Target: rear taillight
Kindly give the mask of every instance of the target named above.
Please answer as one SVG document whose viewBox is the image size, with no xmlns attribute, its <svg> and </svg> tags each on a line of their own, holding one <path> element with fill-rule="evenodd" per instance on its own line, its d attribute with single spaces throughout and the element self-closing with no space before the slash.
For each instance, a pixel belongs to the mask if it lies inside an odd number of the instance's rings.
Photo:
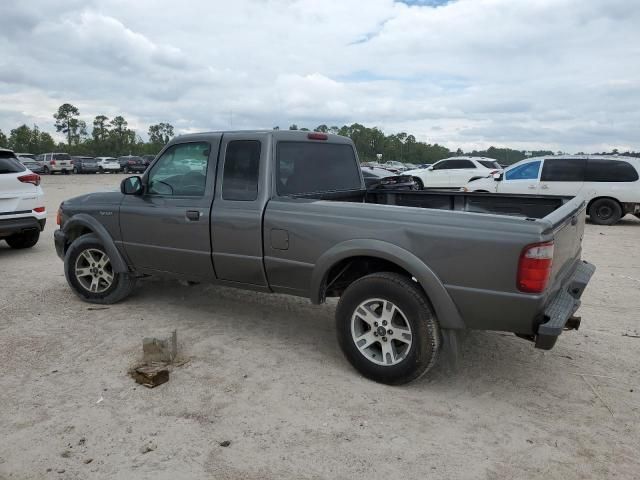
<svg viewBox="0 0 640 480">
<path fill-rule="evenodd" d="M 127 163 L 131 165 L 135 165 L 137 162 L 133 160 L 129 160 Z"/>
<path fill-rule="evenodd" d="M 32 184 L 36 186 L 40 185 L 40 176 L 36 174 L 32 173 L 28 174 L 17 177 L 18 180 L 23 183 L 28 183 Z"/>
<path fill-rule="evenodd" d="M 44 206 L 40 207 L 37 207 L 32 210 L 37 213 L 42 213 L 46 210 Z"/>
<path fill-rule="evenodd" d="M 56 161 L 52 159 L 50 162 L 50 165 L 54 166 L 56 165 Z"/>
<path fill-rule="evenodd" d="M 57 211 L 56 218 L 56 223 L 59 227 L 61 225 L 62 221 L 62 210 L 61 206 L 60 206 Z"/>
<path fill-rule="evenodd" d="M 544 291 L 547 286 L 551 273 L 554 250 L 554 246 L 553 242 L 544 242 L 530 245 L 526 247 L 520 255 L 517 278 L 517 286 L 520 291 L 528 293 L 540 293 Z"/>
</svg>

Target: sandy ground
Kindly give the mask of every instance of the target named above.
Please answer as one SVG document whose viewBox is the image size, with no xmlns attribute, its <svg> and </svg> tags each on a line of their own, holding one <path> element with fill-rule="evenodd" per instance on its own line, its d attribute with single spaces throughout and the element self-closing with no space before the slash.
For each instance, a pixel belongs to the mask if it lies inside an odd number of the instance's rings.
<svg viewBox="0 0 640 480">
<path fill-rule="evenodd" d="M 456 479 L 515 478 L 538 479 L 640 478 L 640 337 L 640 236 L 640 222 L 631 217 L 614 227 L 587 226 L 583 255 L 599 268 L 584 296 L 581 331 L 565 333 L 551 352 L 535 351 L 530 343 L 505 333 L 473 332 L 467 337 L 457 374 L 440 365 L 429 376 L 405 387 L 386 387 L 362 379 L 343 358 L 336 343 L 333 322 L 334 303 L 316 307 L 303 299 L 247 292 L 208 285 L 183 286 L 173 281 L 146 279 L 126 302 L 96 311 L 73 295 L 64 280 L 62 263 L 55 255 L 52 237 L 57 206 L 64 198 L 118 184 L 120 175 L 44 177 L 49 222 L 39 244 L 30 251 L 12 251 L 2 241 L 0 259 L 0 478 L 298 479 L 303 478 L 393 479 L 428 478 Z M 152 390 L 136 385 L 126 372 L 141 355 L 141 338 L 177 328 L 181 352 L 191 362 L 173 371 L 169 383 Z M 156 450 L 140 453 L 149 443 Z M 230 447 L 218 445 L 228 439 Z"/>
</svg>

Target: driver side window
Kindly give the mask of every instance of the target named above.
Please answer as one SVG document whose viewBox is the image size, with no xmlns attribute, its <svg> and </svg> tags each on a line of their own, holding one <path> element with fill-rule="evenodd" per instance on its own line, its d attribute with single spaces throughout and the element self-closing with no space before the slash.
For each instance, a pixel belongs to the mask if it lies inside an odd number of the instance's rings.
<svg viewBox="0 0 640 480">
<path fill-rule="evenodd" d="M 192 143 L 176 144 L 166 150 L 154 165 L 148 177 L 148 193 L 152 195 L 173 196 L 204 196 L 205 190 L 206 178 L 210 145 L 205 142 L 194 142 Z"/>
</svg>

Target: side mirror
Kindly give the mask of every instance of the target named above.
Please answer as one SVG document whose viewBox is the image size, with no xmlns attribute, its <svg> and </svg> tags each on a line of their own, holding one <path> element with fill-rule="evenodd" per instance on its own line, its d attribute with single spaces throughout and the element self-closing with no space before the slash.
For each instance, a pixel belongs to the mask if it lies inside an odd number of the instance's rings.
<svg viewBox="0 0 640 480">
<path fill-rule="evenodd" d="M 128 195 L 140 195 L 143 190 L 143 185 L 142 180 L 140 176 L 134 176 L 123 179 L 120 186 L 121 193 Z"/>
<path fill-rule="evenodd" d="M 429 171 L 433 171 L 434 170 L 433 166 L 431 166 L 426 169 Z"/>
<path fill-rule="evenodd" d="M 493 174 L 492 173 L 493 180 L 497 182 L 503 180 L 503 173 L 501 172 L 497 172 Z"/>
</svg>

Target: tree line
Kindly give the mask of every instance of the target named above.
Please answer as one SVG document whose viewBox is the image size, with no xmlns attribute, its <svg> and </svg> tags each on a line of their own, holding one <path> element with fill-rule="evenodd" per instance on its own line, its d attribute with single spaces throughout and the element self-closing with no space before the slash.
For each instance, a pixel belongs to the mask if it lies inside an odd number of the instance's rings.
<svg viewBox="0 0 640 480">
<path fill-rule="evenodd" d="M 49 133 L 41 131 L 36 124 L 31 128 L 25 124 L 11 130 L 7 137 L 0 129 L 0 146 L 6 146 L 16 152 L 33 153 L 37 154 L 45 152 L 58 151 L 76 155 L 109 156 L 156 154 L 174 135 L 174 129 L 171 124 L 162 122 L 150 126 L 148 130 L 148 141 L 144 141 L 133 129 L 129 128 L 127 120 L 121 115 L 110 118 L 105 115 L 98 115 L 93 119 L 90 134 L 86 122 L 80 118 L 80 110 L 72 104 L 66 103 L 59 107 L 53 115 L 56 131 L 65 135 L 66 142 L 56 143 Z"/>
<path fill-rule="evenodd" d="M 63 151 L 72 155 L 117 156 L 129 154 L 138 155 L 158 153 L 174 136 L 174 129 L 171 124 L 163 122 L 149 126 L 146 143 L 133 129 L 129 128 L 127 120 L 121 115 L 110 118 L 105 115 L 96 115 L 92 121 L 90 134 L 88 125 L 80 117 L 80 109 L 66 102 L 53 114 L 56 131 L 64 135 L 67 143 L 56 143 L 49 133 L 41 131 L 36 124 L 31 128 L 25 124 L 11 130 L 7 137 L 0 129 L 0 146 L 5 146 L 16 152 L 40 153 L 52 151 Z M 456 155 L 469 155 L 493 158 L 502 164 L 513 164 L 529 156 L 549 155 L 554 153 L 548 150 L 537 150 L 529 151 L 492 147 L 485 150 L 476 150 L 466 153 L 459 149 L 452 151 L 437 143 L 432 144 L 418 141 L 414 135 L 403 132 L 387 135 L 377 127 L 367 127 L 357 122 L 350 125 L 337 126 L 319 125 L 312 131 L 336 134 L 351 138 L 357 148 L 361 161 L 375 162 L 381 154 L 383 161 L 397 161 L 414 164 L 432 163 Z M 640 152 L 620 152 L 614 150 L 600 154 L 619 154 L 640 157 Z M 311 131 L 311 129 L 293 124 L 287 127 L 291 130 Z M 281 129 L 275 125 L 274 130 Z"/>
</svg>

